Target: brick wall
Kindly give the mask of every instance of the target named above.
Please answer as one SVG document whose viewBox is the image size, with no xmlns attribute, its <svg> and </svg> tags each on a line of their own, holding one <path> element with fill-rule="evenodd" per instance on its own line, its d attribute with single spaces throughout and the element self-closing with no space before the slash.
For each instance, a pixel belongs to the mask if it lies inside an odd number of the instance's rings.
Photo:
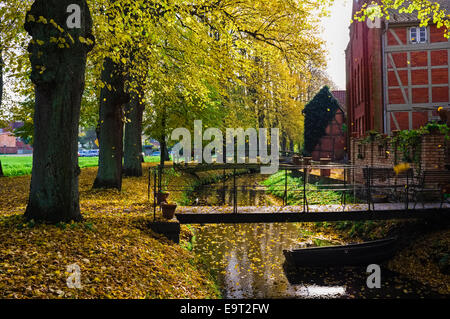
<svg viewBox="0 0 450 319">
<path fill-rule="evenodd" d="M 445 169 L 446 159 L 446 149 L 445 136 L 441 134 L 437 135 L 424 135 L 422 139 L 421 156 L 421 162 L 423 170 L 441 170 Z"/>
<path fill-rule="evenodd" d="M 327 127 L 325 134 L 319 141 L 312 153 L 313 160 L 318 161 L 322 158 L 330 158 L 334 161 L 342 161 L 345 156 L 346 142 L 346 138 L 345 134 L 342 130 L 342 127 L 345 122 L 345 116 L 342 110 L 338 109 L 334 118 Z"/>
<path fill-rule="evenodd" d="M 351 155 L 350 160 L 352 165 L 356 167 L 354 171 L 354 179 L 356 183 L 364 183 L 362 171 L 362 167 L 393 167 L 397 164 L 402 162 L 403 155 L 401 151 L 397 149 L 389 137 L 384 140 L 375 140 L 374 142 L 364 143 L 362 138 L 351 138 Z M 415 169 L 415 176 L 424 170 L 443 170 L 449 159 L 447 156 L 450 145 L 445 140 L 445 136 L 441 134 L 429 134 L 422 137 L 420 149 L 420 165 L 413 163 L 409 164 Z"/>
<path fill-rule="evenodd" d="M 13 135 L 8 132 L 2 132 L 4 133 L 0 133 L 0 147 L 16 147 L 16 139 Z"/>
</svg>

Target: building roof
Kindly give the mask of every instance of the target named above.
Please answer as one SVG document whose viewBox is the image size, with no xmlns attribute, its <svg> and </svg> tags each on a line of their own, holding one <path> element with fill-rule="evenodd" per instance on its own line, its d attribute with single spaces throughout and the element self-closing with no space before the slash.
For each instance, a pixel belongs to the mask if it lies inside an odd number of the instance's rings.
<svg viewBox="0 0 450 319">
<path fill-rule="evenodd" d="M 419 21 L 418 17 L 417 12 L 409 13 L 401 13 L 397 10 L 389 9 L 391 10 L 388 10 L 390 17 L 391 18 L 387 21 L 390 23 L 408 23 L 417 22 Z M 441 9 L 446 10 L 448 15 L 449 12 L 450 14 L 450 0 L 431 0 L 431 2 L 436 2 L 440 4 Z M 402 7 L 407 7 L 409 3 L 405 3 Z"/>
<path fill-rule="evenodd" d="M 339 103 L 341 107 L 341 108 L 345 113 L 346 111 L 346 90 L 338 90 L 334 91 L 330 91 Z"/>
</svg>

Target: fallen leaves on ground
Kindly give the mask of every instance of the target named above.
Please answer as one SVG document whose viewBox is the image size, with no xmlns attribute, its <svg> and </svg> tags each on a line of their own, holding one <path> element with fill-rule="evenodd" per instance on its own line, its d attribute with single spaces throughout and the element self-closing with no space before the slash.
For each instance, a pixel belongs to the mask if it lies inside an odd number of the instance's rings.
<svg viewBox="0 0 450 319">
<path fill-rule="evenodd" d="M 394 259 L 389 262 L 389 268 L 402 274 L 406 275 L 432 287 L 441 294 L 450 294 L 450 275 L 442 273 L 439 268 L 438 263 L 440 256 L 435 256 L 437 251 L 440 250 L 447 254 L 450 252 L 450 230 L 445 230 L 422 236 L 409 247 L 399 252 Z"/>
<path fill-rule="evenodd" d="M 148 177 L 124 179 L 122 192 L 106 190 L 91 190 L 96 173 L 96 168 L 85 168 L 80 177 L 80 207 L 85 221 L 78 223 L 51 225 L 37 224 L 25 221 L 22 216 L 25 209 L 28 195 L 30 176 L 25 176 L 0 179 L 0 298 L 212 298 L 218 296 L 217 290 L 210 278 L 209 272 L 195 259 L 191 252 L 150 231 L 147 225 L 152 219 L 151 206 L 147 200 L 147 183 Z M 67 266 L 77 264 L 80 270 L 81 289 L 69 288 L 66 282 L 73 273 L 67 272 Z"/>
</svg>

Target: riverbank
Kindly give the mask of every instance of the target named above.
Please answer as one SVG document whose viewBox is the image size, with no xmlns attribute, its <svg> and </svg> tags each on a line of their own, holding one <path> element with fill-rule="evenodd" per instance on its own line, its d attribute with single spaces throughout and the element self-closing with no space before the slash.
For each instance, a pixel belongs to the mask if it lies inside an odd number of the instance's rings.
<svg viewBox="0 0 450 319">
<path fill-rule="evenodd" d="M 220 294 L 210 272 L 190 251 L 150 231 L 147 225 L 153 218 L 150 205 L 147 200 L 147 185 L 148 175 L 138 178 L 124 178 L 122 192 L 91 189 L 96 173 L 97 168 L 83 168 L 80 177 L 80 205 L 84 221 L 79 223 L 48 225 L 40 225 L 25 221 L 22 217 L 26 206 L 29 188 L 30 176 L 9 177 L 0 178 L 0 298 L 195 298 L 219 298 Z M 73 269 L 80 269 L 80 288 L 69 288 L 66 281 L 72 274 Z M 190 177 L 178 176 L 171 182 L 180 184 Z M 189 230 L 182 226 L 182 236 L 189 237 Z M 148 168 L 151 164 L 144 164 L 144 168 Z M 145 175 L 149 171 L 144 169 Z"/>
<path fill-rule="evenodd" d="M 303 226 L 313 231 L 320 231 L 328 236 L 332 236 L 346 242 L 357 242 L 394 236 L 399 236 L 399 250 L 395 256 L 386 265 L 388 269 L 406 276 L 430 287 L 438 293 L 450 295 L 450 278 L 449 265 L 450 231 L 448 226 L 438 221 L 430 222 L 425 228 L 423 220 L 416 220 L 407 222 L 403 221 L 377 222 L 349 222 L 344 226 L 340 223 L 322 223 L 310 224 L 304 223 Z M 364 230 L 371 232 L 364 234 Z"/>
<path fill-rule="evenodd" d="M 376 221 L 356 222 L 346 221 L 342 222 L 302 223 L 302 227 L 311 231 L 321 233 L 336 240 L 346 242 L 358 242 L 395 236 L 399 237 L 399 250 L 395 257 L 386 264 L 388 269 L 406 276 L 428 286 L 440 294 L 450 294 L 450 226 L 445 220 L 427 221 L 420 220 L 404 221 L 392 220 L 394 221 Z M 279 173 L 267 179 L 264 183 L 269 187 L 269 192 L 281 198 L 282 194 L 270 190 L 284 184 L 284 177 Z M 339 193 L 332 192 L 323 197 L 321 204 L 328 204 L 330 200 L 335 200 L 339 198 Z M 288 183 L 301 183 L 300 178 L 289 176 Z M 301 204 L 301 199 L 292 195 L 290 204 Z"/>
</svg>

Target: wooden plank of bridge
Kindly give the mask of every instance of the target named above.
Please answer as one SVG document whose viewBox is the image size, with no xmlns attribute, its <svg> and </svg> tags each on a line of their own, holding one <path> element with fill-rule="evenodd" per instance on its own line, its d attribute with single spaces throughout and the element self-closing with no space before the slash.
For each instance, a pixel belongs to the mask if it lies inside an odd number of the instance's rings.
<svg viewBox="0 0 450 319">
<path fill-rule="evenodd" d="M 238 213 L 233 213 L 232 207 L 181 207 L 176 215 L 180 223 L 185 224 L 209 224 L 264 223 L 299 222 L 317 222 L 377 220 L 404 219 L 433 218 L 446 218 L 450 217 L 450 205 L 446 203 L 442 209 L 439 208 L 440 204 L 428 204 L 422 208 L 405 210 L 404 205 L 398 204 L 377 204 L 374 211 L 367 211 L 367 205 L 348 205 L 345 207 L 338 205 L 310 206 L 310 212 L 302 212 L 302 207 L 298 206 L 273 207 L 240 207 Z"/>
</svg>

